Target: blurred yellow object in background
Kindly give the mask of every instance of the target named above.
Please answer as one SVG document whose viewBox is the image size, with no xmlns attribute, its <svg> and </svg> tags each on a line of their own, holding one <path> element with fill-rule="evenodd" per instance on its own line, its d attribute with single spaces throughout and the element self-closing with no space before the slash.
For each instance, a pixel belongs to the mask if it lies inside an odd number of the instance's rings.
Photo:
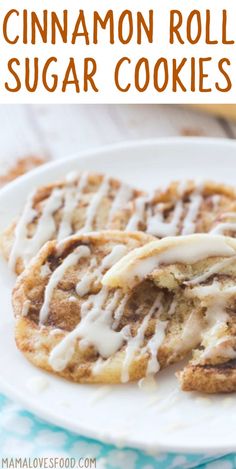
<svg viewBox="0 0 236 469">
<path fill-rule="evenodd" d="M 190 105 L 193 106 L 197 109 L 206 111 L 216 115 L 224 117 L 228 119 L 235 119 L 236 121 L 236 105 L 232 104 L 199 104 L 195 105 Z"/>
</svg>

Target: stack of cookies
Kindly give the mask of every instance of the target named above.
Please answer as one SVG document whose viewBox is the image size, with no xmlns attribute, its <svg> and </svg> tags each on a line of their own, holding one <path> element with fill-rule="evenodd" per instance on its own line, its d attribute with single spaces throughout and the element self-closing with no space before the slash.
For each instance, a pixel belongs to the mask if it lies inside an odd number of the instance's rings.
<svg viewBox="0 0 236 469">
<path fill-rule="evenodd" d="M 16 345 L 34 365 L 73 381 L 83 383 L 124 383 L 138 380 L 157 373 L 163 368 L 180 361 L 191 353 L 193 357 L 177 376 L 184 391 L 229 392 L 236 390 L 236 241 L 236 190 L 227 186 L 209 182 L 199 185 L 192 181 L 171 183 L 165 190 L 158 189 L 151 194 L 129 186 L 105 175 L 89 173 L 70 173 L 63 181 L 39 188 L 29 196 L 21 216 L 8 227 L 1 236 L 1 250 L 10 267 L 18 276 L 13 292 Z"/>
</svg>

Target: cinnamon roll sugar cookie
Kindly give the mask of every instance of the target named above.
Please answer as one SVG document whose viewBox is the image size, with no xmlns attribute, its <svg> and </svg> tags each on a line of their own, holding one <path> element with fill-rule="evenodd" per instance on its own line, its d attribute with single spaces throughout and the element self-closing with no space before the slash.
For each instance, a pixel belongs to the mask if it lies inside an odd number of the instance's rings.
<svg viewBox="0 0 236 469">
<path fill-rule="evenodd" d="M 98 174 L 88 173 L 74 173 L 68 175 L 65 181 L 38 188 L 34 193 L 29 195 L 21 217 L 8 228 L 2 235 L 1 244 L 4 257 L 8 259 L 11 267 L 16 273 L 20 273 L 28 263 L 38 252 L 45 242 L 54 239 L 60 240 L 77 232 L 86 232 L 107 229 L 112 225 L 115 217 L 117 229 L 127 225 L 130 215 L 129 210 L 125 208 L 127 203 L 142 195 L 142 192 L 131 188 L 127 185 L 115 179 Z M 117 211 L 119 215 L 119 223 L 116 215 Z"/>
<path fill-rule="evenodd" d="M 9 262 L 12 269 L 20 273 L 28 263 L 38 252 L 45 242 L 54 239 L 60 240 L 73 234 L 108 229 L 131 231 L 144 231 L 158 238 L 204 232 L 234 236 L 236 232 L 236 191 L 230 187 L 215 183 L 206 183 L 199 185 L 191 181 L 184 183 L 173 182 L 165 191 L 157 190 L 153 195 L 148 195 L 138 190 L 133 189 L 117 180 L 102 175 L 82 173 L 68 176 L 66 181 L 39 188 L 35 193 L 30 195 L 20 218 L 9 227 L 3 234 L 1 240 L 1 245 L 4 256 Z"/>
<path fill-rule="evenodd" d="M 177 303 L 187 305 L 189 314 L 180 340 L 180 344 L 192 342 L 191 346 L 195 349 L 193 353 L 193 359 L 178 375 L 183 390 L 199 391 L 211 393 L 236 391 L 236 240 L 228 237 L 206 234 L 196 234 L 188 236 L 166 238 L 159 241 L 155 241 L 133 251 L 116 263 L 105 275 L 103 279 L 103 285 L 112 288 L 122 288 L 126 295 L 129 290 L 136 289 L 146 281 L 153 283 L 158 289 L 171 293 Z M 175 314 L 175 318 L 177 325 L 181 316 L 181 307 Z"/>
<path fill-rule="evenodd" d="M 202 318 L 195 307 L 195 316 L 191 318 L 193 307 L 192 298 L 182 300 L 174 297 L 172 293 L 155 285 L 152 281 L 144 280 L 138 287 L 125 292 L 119 288 L 103 287 L 101 281 L 105 272 L 128 252 L 154 239 L 150 236 L 141 233 L 106 232 L 77 235 L 59 244 L 55 241 L 48 242 L 18 279 L 13 294 L 13 304 L 16 317 L 16 342 L 18 347 L 29 360 L 37 366 L 76 382 L 97 383 L 116 383 L 134 381 L 156 372 L 161 368 L 182 358 L 197 344 L 198 338 L 196 332 L 184 342 L 181 338 L 188 323 L 201 325 Z"/>
</svg>

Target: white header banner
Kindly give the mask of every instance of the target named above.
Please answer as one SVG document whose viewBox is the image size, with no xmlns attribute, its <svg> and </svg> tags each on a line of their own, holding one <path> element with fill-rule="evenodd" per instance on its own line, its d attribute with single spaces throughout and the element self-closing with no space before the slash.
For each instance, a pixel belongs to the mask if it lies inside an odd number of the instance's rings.
<svg viewBox="0 0 236 469">
<path fill-rule="evenodd" d="M 54 2 L 47 0 L 2 0 L 0 10 L 0 103 L 186 103 L 236 103 L 236 2 L 229 0 L 144 0 L 100 0 L 58 0 Z"/>
</svg>

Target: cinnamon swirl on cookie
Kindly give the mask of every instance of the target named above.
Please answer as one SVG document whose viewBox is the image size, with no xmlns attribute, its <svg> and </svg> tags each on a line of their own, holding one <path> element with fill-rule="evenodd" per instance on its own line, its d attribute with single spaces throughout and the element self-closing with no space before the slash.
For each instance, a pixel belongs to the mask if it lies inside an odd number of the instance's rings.
<svg viewBox="0 0 236 469">
<path fill-rule="evenodd" d="M 125 207 L 127 203 L 142 195 L 142 192 L 131 188 L 118 180 L 94 173 L 75 173 L 67 175 L 67 180 L 39 188 L 34 193 L 29 195 L 21 217 L 8 228 L 2 235 L 1 244 L 4 257 L 9 260 L 11 268 L 19 274 L 47 241 L 54 239 L 60 240 L 75 233 L 79 233 L 109 229 L 115 218 L 117 230 L 127 224 L 131 213 Z"/>
<path fill-rule="evenodd" d="M 187 235 L 195 233 L 209 233 L 236 236 L 236 190 L 232 187 L 217 183 L 209 182 L 198 184 L 192 181 L 188 181 L 184 183 L 176 182 L 171 183 L 165 190 L 157 190 L 151 195 L 139 197 L 128 204 L 127 208 L 130 212 L 126 226 L 123 224 L 122 228 L 128 231 L 139 230 L 147 232 L 159 238 L 170 236 Z M 120 217 L 118 212 L 113 220 L 113 227 L 118 228 L 120 223 Z"/>
</svg>

